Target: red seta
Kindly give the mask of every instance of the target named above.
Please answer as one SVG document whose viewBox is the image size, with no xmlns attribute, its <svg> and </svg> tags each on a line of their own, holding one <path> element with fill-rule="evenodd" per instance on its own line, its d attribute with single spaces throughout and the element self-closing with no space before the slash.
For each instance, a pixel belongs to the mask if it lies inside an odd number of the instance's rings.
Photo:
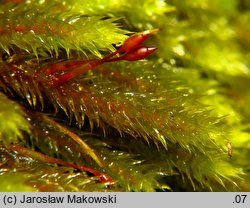
<svg viewBox="0 0 250 208">
<path fill-rule="evenodd" d="M 60 86 L 66 83 L 72 79 L 86 73 L 87 71 L 92 70 L 96 67 L 106 62 L 113 62 L 122 60 L 129 61 L 133 61 L 140 60 L 145 58 L 151 54 L 157 49 L 156 47 L 142 46 L 141 45 L 152 33 L 158 31 L 158 29 L 149 31 L 149 30 L 136 34 L 128 38 L 123 44 L 123 45 L 114 52 L 108 55 L 101 59 L 97 60 L 89 60 L 67 61 L 50 65 L 50 67 L 45 67 L 42 71 L 45 75 L 49 76 L 49 80 L 48 84 L 54 87 Z M 55 74 L 61 72 L 66 72 L 60 75 Z M 115 57 L 114 56 L 122 53 L 122 55 Z"/>
</svg>

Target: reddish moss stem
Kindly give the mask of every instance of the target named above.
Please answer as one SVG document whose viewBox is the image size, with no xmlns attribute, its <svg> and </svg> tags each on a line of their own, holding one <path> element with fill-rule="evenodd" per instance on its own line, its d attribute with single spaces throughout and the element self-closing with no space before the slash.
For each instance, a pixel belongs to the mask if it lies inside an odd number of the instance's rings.
<svg viewBox="0 0 250 208">
<path fill-rule="evenodd" d="M 40 161 L 47 163 L 57 164 L 62 165 L 68 167 L 72 167 L 72 168 L 88 172 L 98 177 L 100 182 L 108 182 L 112 183 L 114 181 L 109 176 L 105 174 L 91 168 L 85 166 L 81 166 L 76 164 L 68 163 L 60 159 L 55 158 L 47 156 L 47 155 L 25 148 L 15 144 L 16 145 L 12 144 L 14 145 L 11 145 L 11 149 L 25 156 L 27 156 Z"/>
</svg>

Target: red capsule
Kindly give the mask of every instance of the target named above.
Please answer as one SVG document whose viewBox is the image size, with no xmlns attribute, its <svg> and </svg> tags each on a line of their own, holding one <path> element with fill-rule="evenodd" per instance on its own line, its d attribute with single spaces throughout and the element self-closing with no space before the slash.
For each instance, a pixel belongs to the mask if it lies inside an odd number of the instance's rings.
<svg viewBox="0 0 250 208">
<path fill-rule="evenodd" d="M 137 49 L 141 47 L 140 45 L 154 32 L 158 32 L 159 30 L 160 29 L 156 29 L 152 30 L 148 30 L 134 35 L 125 40 L 125 41 L 121 47 L 119 49 L 100 60 L 102 63 L 107 62 L 111 62 L 113 61 L 124 60 L 120 57 L 111 59 L 111 58 L 120 53 L 129 53 L 136 50 Z"/>
<path fill-rule="evenodd" d="M 119 53 L 124 52 L 128 52 L 126 53 L 133 51 L 139 47 L 153 32 L 158 31 L 158 29 L 154 29 L 156 30 L 152 30 L 150 31 L 148 30 L 138 34 L 136 34 L 130 37 L 126 40 L 125 41 L 122 46 L 118 49 Z"/>
<path fill-rule="evenodd" d="M 132 61 L 134 61 L 146 58 L 148 56 L 153 53 L 153 52 L 157 50 L 157 48 L 155 47 L 151 47 L 143 46 L 139 48 L 134 51 L 131 52 L 126 54 L 122 57 L 123 60 Z"/>
</svg>

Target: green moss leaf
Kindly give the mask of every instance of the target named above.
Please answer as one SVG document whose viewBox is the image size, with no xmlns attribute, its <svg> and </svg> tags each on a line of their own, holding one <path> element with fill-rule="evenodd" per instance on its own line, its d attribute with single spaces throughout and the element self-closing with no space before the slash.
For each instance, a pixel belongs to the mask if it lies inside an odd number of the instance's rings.
<svg viewBox="0 0 250 208">
<path fill-rule="evenodd" d="M 115 22 L 118 18 L 103 19 L 103 16 L 87 17 L 81 16 L 81 13 L 77 14 L 66 12 L 58 13 L 54 13 L 54 8 L 61 6 L 57 4 L 51 6 L 40 4 L 31 11 L 28 4 L 24 4 L 10 10 L 7 6 L 1 4 L 0 25 L 0 48 L 10 54 L 12 50 L 16 47 L 33 54 L 37 56 L 48 53 L 52 56 L 58 57 L 59 52 L 64 49 L 69 57 L 71 51 L 75 50 L 86 55 L 90 53 L 94 56 L 101 57 L 100 51 L 114 51 L 112 44 L 118 44 L 124 41 L 126 31 L 121 29 Z"/>
<path fill-rule="evenodd" d="M 25 114 L 21 107 L 16 103 L 7 98 L 4 94 L 0 93 L 0 141 L 7 145 L 11 143 L 16 143 L 19 139 L 23 137 L 22 135 L 22 131 L 29 132 L 30 128 L 30 126 L 29 122 L 25 119 Z"/>
</svg>

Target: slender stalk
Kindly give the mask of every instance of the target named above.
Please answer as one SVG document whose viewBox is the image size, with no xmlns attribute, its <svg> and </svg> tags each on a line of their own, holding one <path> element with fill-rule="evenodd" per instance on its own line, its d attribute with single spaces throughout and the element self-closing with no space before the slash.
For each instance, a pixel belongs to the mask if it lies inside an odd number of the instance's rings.
<svg viewBox="0 0 250 208">
<path fill-rule="evenodd" d="M 84 154 L 88 154 L 99 166 L 103 168 L 104 167 L 104 163 L 101 159 L 101 158 L 97 156 L 93 149 L 88 146 L 80 137 L 71 131 L 61 125 L 48 117 L 49 116 L 43 115 L 41 115 L 43 120 L 48 123 L 56 127 L 62 132 L 67 135 L 80 145 L 81 149 L 82 147 L 82 151 Z"/>
</svg>

